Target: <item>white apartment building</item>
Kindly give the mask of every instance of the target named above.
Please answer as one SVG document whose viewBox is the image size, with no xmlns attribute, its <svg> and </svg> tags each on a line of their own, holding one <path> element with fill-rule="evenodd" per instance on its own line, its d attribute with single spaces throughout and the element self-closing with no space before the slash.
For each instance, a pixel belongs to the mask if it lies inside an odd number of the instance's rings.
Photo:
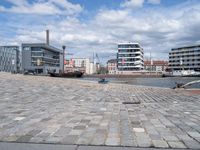
<svg viewBox="0 0 200 150">
<path fill-rule="evenodd" d="M 143 56 L 144 55 L 143 48 L 138 44 L 140 43 L 119 43 L 118 45 L 117 62 L 117 67 L 119 72 L 129 72 L 140 71 L 144 69 L 144 65 Z"/>
<path fill-rule="evenodd" d="M 173 48 L 169 54 L 169 69 L 177 71 L 180 70 L 189 70 L 200 71 L 200 45 L 193 45 L 195 46 L 190 46 L 175 48 Z"/>
</svg>

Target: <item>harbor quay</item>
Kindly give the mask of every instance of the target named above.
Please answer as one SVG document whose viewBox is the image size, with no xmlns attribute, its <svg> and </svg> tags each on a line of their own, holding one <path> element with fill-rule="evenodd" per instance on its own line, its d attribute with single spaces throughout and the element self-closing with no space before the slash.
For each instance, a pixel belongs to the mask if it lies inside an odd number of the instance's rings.
<svg viewBox="0 0 200 150">
<path fill-rule="evenodd" d="M 42 145 L 49 144 L 60 147 L 65 146 L 72 146 L 68 149 L 127 149 L 138 150 L 147 148 L 152 149 L 200 149 L 200 96 L 197 91 L 193 93 L 188 90 L 177 90 L 165 88 L 150 87 L 111 83 L 105 84 L 99 84 L 93 81 L 86 81 L 78 79 L 55 78 L 42 76 L 35 76 L 4 73 L 0 73 L 0 149 L 6 145 L 19 144 L 23 145 L 28 144 L 32 146 L 35 144 L 41 144 Z"/>
</svg>

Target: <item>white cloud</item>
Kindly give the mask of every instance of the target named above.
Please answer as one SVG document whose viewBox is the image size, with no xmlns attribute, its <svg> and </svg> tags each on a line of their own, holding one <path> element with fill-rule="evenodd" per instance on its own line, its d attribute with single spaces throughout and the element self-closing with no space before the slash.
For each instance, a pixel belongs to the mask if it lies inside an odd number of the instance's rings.
<svg viewBox="0 0 200 150">
<path fill-rule="evenodd" d="M 12 7 L 10 8 L 6 8 L 2 6 L 0 6 L 0 11 L 13 13 L 28 14 L 34 14 L 49 15 L 53 15 L 57 14 L 64 15 L 72 15 L 80 13 L 82 11 L 82 7 L 78 4 L 73 4 L 69 2 L 66 0 L 58 0 L 54 1 L 54 0 L 43 1 L 33 2 L 33 4 L 31 4 L 26 0 L 6 0 L 12 4 Z"/>
<path fill-rule="evenodd" d="M 92 19 L 81 21 L 77 16 L 65 17 L 58 21 L 55 17 L 51 18 L 42 17 L 37 19 L 37 23 L 27 20 L 27 18 L 34 20 L 33 16 L 24 16 L 23 20 L 18 18 L 19 22 L 14 19 L 9 19 L 9 24 L 15 24 L 15 26 L 19 25 L 24 30 L 16 30 L 16 36 L 11 40 L 10 38 L 4 39 L 0 42 L 4 41 L 12 43 L 16 41 L 19 43 L 26 42 L 45 42 L 45 29 L 50 29 L 50 43 L 59 47 L 64 44 L 67 46 L 67 50 L 74 53 L 78 56 L 85 57 L 91 56 L 94 51 L 102 54 L 102 56 L 110 55 L 114 56 L 117 50 L 117 43 L 125 41 L 139 42 L 143 48 L 147 56 L 148 56 L 150 50 L 155 59 L 164 58 L 168 57 L 167 53 L 162 53 L 169 51 L 173 47 L 196 44 L 199 42 L 200 36 L 200 4 L 192 3 L 187 3 L 187 5 L 182 4 L 174 7 L 167 7 L 169 8 L 162 7 L 151 9 L 141 9 L 136 12 L 130 11 L 127 9 L 121 8 L 117 10 L 111 9 L 101 9 Z M 48 4 L 57 7 L 57 4 L 61 6 L 62 0 L 56 3 L 48 0 Z M 48 22 L 48 25 L 42 26 L 43 22 Z M 62 3 L 62 7 L 67 7 L 67 2 L 66 5 Z M 76 9 L 74 8 L 74 4 L 71 8 Z"/>
<path fill-rule="evenodd" d="M 142 7 L 145 0 L 127 0 L 121 4 L 122 7 L 129 8 L 133 8 Z"/>
</svg>

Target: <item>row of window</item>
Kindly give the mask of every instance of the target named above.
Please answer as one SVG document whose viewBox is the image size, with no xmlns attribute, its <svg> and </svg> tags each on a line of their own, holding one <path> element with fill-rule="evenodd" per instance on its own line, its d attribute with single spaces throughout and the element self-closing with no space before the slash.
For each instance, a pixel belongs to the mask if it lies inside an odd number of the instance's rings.
<svg viewBox="0 0 200 150">
<path fill-rule="evenodd" d="M 126 62 L 129 61 L 127 62 L 132 61 L 139 61 L 143 62 L 143 60 L 139 58 L 125 58 L 123 59 L 118 59 L 118 62 L 124 62 L 122 61 Z"/>
<path fill-rule="evenodd" d="M 118 54 L 118 57 L 133 57 L 142 56 L 140 54 Z"/>
<path fill-rule="evenodd" d="M 118 68 L 119 71 L 132 71 L 143 70 L 143 68 L 137 68 L 139 67 L 135 68 Z"/>
<path fill-rule="evenodd" d="M 139 49 L 118 49 L 119 54 L 121 52 L 139 52 L 144 53 Z"/>
<path fill-rule="evenodd" d="M 129 63 L 121 64 L 123 63 L 118 63 L 118 66 L 133 66 L 142 65 L 143 67 L 143 64 L 142 63 L 138 64 L 133 63 Z"/>
<path fill-rule="evenodd" d="M 200 49 L 196 50 L 186 51 L 172 52 L 168 53 L 171 54 L 173 55 L 174 54 L 187 54 L 191 53 L 200 52 Z"/>
<path fill-rule="evenodd" d="M 118 45 L 118 48 L 139 48 L 141 47 L 137 44 L 129 44 L 125 45 Z"/>
<path fill-rule="evenodd" d="M 186 60 L 182 60 L 182 62 L 186 62 L 195 61 L 200 61 L 200 59 L 188 59 Z M 180 60 L 169 60 L 169 62 L 180 62 Z"/>
<path fill-rule="evenodd" d="M 169 60 L 171 58 L 180 58 L 193 57 L 200 57 L 200 54 L 196 55 L 191 55 L 179 56 L 169 56 Z"/>
<path fill-rule="evenodd" d="M 195 65 L 200 66 L 200 63 L 196 64 L 184 64 L 183 66 L 195 66 L 197 66 Z M 183 67 L 181 66 L 183 65 L 177 64 L 169 64 L 169 66 L 178 66 Z"/>
</svg>

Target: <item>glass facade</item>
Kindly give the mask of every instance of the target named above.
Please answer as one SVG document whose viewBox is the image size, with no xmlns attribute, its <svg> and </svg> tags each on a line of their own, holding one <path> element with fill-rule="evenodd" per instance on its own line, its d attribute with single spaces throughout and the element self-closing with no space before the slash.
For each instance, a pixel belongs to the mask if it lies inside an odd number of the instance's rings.
<svg viewBox="0 0 200 150">
<path fill-rule="evenodd" d="M 57 52 L 55 52 L 49 51 L 43 48 L 38 48 L 35 47 L 31 48 L 31 65 L 34 66 L 52 66 L 59 67 L 60 65 L 59 57 L 59 53 Z"/>
<path fill-rule="evenodd" d="M 191 70 L 200 71 L 200 45 L 196 45 L 198 46 L 185 47 L 173 49 L 171 51 L 169 54 L 169 68 L 173 70 Z"/>
<path fill-rule="evenodd" d="M 12 72 L 19 73 L 21 69 L 21 58 L 20 60 L 21 56 L 20 54 L 19 47 L 17 46 L 0 46 L 0 71 L 8 72 Z"/>
<path fill-rule="evenodd" d="M 22 48 L 23 72 L 30 72 L 38 74 L 46 74 L 50 71 L 53 71 L 58 73 L 62 71 L 63 69 L 63 55 L 62 50 L 61 50 L 45 44 L 35 43 L 31 43 L 33 44 L 22 44 Z"/>
</svg>

